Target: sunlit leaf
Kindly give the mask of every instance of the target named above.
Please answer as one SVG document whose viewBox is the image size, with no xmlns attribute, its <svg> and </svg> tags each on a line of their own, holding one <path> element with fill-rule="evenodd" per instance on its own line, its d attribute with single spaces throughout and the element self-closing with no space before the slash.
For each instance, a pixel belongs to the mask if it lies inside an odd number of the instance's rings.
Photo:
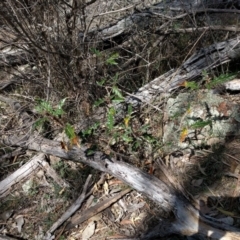
<svg viewBox="0 0 240 240">
<path fill-rule="evenodd" d="M 130 116 L 126 116 L 124 119 L 124 124 L 126 128 L 129 126 Z"/>
<path fill-rule="evenodd" d="M 65 99 L 62 99 L 58 105 L 58 109 L 62 109 L 63 105 L 64 105 L 67 98 L 63 98 Z"/>
<path fill-rule="evenodd" d="M 184 87 L 189 88 L 192 90 L 200 89 L 199 88 L 199 86 L 196 82 L 192 81 L 187 82 L 189 81 L 185 81 L 183 84 Z"/>
<path fill-rule="evenodd" d="M 188 134 L 188 129 L 186 128 L 184 128 L 181 133 L 180 136 L 180 142 L 184 142 Z"/>
<path fill-rule="evenodd" d="M 115 61 L 119 58 L 119 54 L 117 53 L 115 53 L 111 55 L 106 61 L 107 64 L 112 65 L 116 65 L 119 64 Z"/>
</svg>

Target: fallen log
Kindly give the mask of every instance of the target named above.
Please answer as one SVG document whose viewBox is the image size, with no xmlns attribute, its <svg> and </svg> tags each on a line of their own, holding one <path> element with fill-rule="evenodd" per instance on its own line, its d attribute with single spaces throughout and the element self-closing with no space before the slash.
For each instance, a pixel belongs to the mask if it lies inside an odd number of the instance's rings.
<svg viewBox="0 0 240 240">
<path fill-rule="evenodd" d="M 162 1 L 148 8 L 142 10 L 138 10 L 129 16 L 126 17 L 119 20 L 115 23 L 101 29 L 93 29 L 88 32 L 84 34 L 80 33 L 79 37 L 81 41 L 87 41 L 97 39 L 107 40 L 121 36 L 129 33 L 133 34 L 134 29 L 143 30 L 151 28 L 152 32 L 156 32 L 161 29 L 166 20 L 173 20 L 185 17 L 187 14 L 190 15 L 203 12 L 217 12 L 218 9 L 227 11 L 227 7 L 234 6 L 239 7 L 239 1 L 230 0 L 226 1 L 222 0 L 202 1 L 191 1 L 187 0 L 177 1 L 170 1 Z M 235 9 L 233 10 L 239 12 L 239 11 Z"/>
<path fill-rule="evenodd" d="M 127 102 L 132 103 L 148 101 L 151 102 L 157 96 L 162 93 L 170 92 L 180 87 L 184 81 L 192 81 L 202 76 L 203 72 L 208 72 L 213 69 L 219 66 L 229 62 L 240 57 L 240 41 L 238 36 L 236 38 L 210 45 L 209 47 L 203 48 L 194 54 L 182 64 L 179 68 L 171 70 L 168 72 L 156 78 L 149 83 L 140 88 L 137 93 L 127 99 Z"/>
<path fill-rule="evenodd" d="M 227 63 L 233 60 L 240 58 L 240 41 L 238 37 L 225 41 L 213 44 L 205 48 L 201 49 L 195 53 L 189 58 L 177 69 L 173 69 L 162 75 L 156 78 L 147 84 L 142 87 L 134 94 L 130 93 L 125 93 L 128 95 L 125 100 L 125 102 L 114 105 L 114 107 L 116 110 L 116 114 L 115 118 L 117 122 L 124 117 L 126 113 L 126 104 L 131 104 L 135 108 L 145 104 L 149 105 L 150 107 L 154 107 L 154 100 L 161 99 L 162 96 L 171 92 L 181 87 L 184 81 L 196 81 L 202 77 L 204 72 L 209 72 L 219 66 Z M 91 118 L 92 122 L 97 121 L 104 118 L 105 109 L 98 109 L 95 114 Z M 76 124 L 76 129 L 80 131 L 80 130 L 85 128 L 89 125 L 89 121 L 84 121 L 85 120 Z"/>
<path fill-rule="evenodd" d="M 144 193 L 147 197 L 160 205 L 166 211 L 174 213 L 175 219 L 168 227 L 163 223 L 152 232 L 150 234 L 146 234 L 142 239 L 150 239 L 153 237 L 176 233 L 190 236 L 196 234 L 201 234 L 218 239 L 222 239 L 219 237 L 228 236 L 224 239 L 240 239 L 240 229 L 228 226 L 227 224 L 213 222 L 200 215 L 199 211 L 180 193 L 162 181 L 153 176 L 148 174 L 133 166 L 124 162 L 117 161 L 109 156 L 97 151 L 90 156 L 87 156 L 87 147 L 75 148 L 67 152 L 62 149 L 60 142 L 54 141 L 37 136 L 31 136 L 26 142 L 21 144 L 16 137 L 9 137 L 4 139 L 4 144 L 14 146 L 12 145 L 19 146 L 47 154 L 53 155 L 65 159 L 86 164 L 96 169 L 110 174 L 116 177 L 138 191 Z"/>
</svg>

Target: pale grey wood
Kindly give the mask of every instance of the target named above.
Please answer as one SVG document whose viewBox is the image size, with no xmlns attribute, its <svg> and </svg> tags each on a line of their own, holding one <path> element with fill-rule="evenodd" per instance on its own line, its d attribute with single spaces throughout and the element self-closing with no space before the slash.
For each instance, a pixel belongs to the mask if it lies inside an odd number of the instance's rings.
<svg viewBox="0 0 240 240">
<path fill-rule="evenodd" d="M 228 6 L 235 4 L 235 6 L 239 6 L 240 4 L 237 0 L 230 0 L 226 1 L 222 0 L 213 0 L 209 1 L 205 0 L 170 0 L 166 1 L 160 1 L 156 4 L 142 11 L 141 12 L 137 11 L 129 16 L 119 20 L 115 23 L 111 23 L 111 26 L 100 29 L 94 29 L 88 32 L 86 36 L 86 40 L 100 39 L 105 40 L 113 38 L 121 35 L 130 33 L 133 34 L 134 30 L 147 29 L 149 30 L 149 26 L 153 26 L 156 31 L 163 24 L 166 19 L 174 19 L 178 15 L 185 17 L 180 13 L 194 14 L 198 12 L 207 12 L 209 8 L 213 11 L 214 9 L 221 8 L 225 9 L 227 5 Z"/>
<path fill-rule="evenodd" d="M 219 224 L 208 220 L 200 215 L 197 209 L 196 209 L 179 193 L 162 181 L 153 176 L 146 173 L 135 167 L 124 162 L 121 162 L 107 156 L 100 152 L 96 152 L 90 157 L 86 156 L 87 147 L 75 148 L 67 152 L 62 149 L 60 142 L 54 141 L 37 136 L 35 137 L 31 136 L 25 144 L 25 146 L 29 149 L 48 154 L 54 155 L 61 158 L 77 162 L 81 162 L 99 170 L 110 174 L 121 180 L 138 191 L 144 193 L 147 197 L 160 205 L 166 211 L 175 213 L 175 220 L 170 225 L 171 233 L 178 233 L 186 235 L 191 235 L 200 233 L 207 237 L 211 235 L 217 239 L 221 239 L 220 236 L 228 236 L 223 239 L 240 239 L 240 229 L 235 228 L 224 224 Z M 166 230 L 166 224 L 162 224 L 153 232 L 143 237 L 142 239 L 150 239 L 151 236 L 158 236 L 163 233 L 169 234 L 169 228 Z M 5 138 L 5 144 L 12 145 L 17 145 L 17 139 L 10 138 Z M 158 229 L 162 230 L 160 233 Z"/>
<path fill-rule="evenodd" d="M 42 164 L 44 161 L 44 154 L 40 153 L 32 158 L 32 159 L 21 167 L 16 171 L 10 175 L 0 182 L 0 198 L 7 196 L 11 187 L 19 182 L 23 179 L 24 179 L 30 176 L 39 168 L 39 164 Z"/>
</svg>

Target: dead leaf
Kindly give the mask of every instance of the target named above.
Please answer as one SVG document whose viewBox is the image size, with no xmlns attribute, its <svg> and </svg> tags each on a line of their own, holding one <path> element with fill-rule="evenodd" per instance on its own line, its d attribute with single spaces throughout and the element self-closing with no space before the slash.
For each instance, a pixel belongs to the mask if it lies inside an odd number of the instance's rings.
<svg viewBox="0 0 240 240">
<path fill-rule="evenodd" d="M 145 202 L 141 202 L 136 204 L 131 204 L 131 205 L 127 207 L 127 211 L 130 212 L 135 212 L 139 209 L 143 207 L 145 204 Z"/>
<path fill-rule="evenodd" d="M 84 230 L 82 234 L 82 240 L 88 240 L 92 235 L 93 237 L 93 235 L 95 231 L 96 223 L 92 221 L 93 222 L 90 222 Z"/>
<path fill-rule="evenodd" d="M 146 165 L 152 164 L 152 159 L 148 159 L 143 163 Z"/>
<path fill-rule="evenodd" d="M 223 114 L 223 116 L 227 116 L 228 108 L 227 102 L 221 102 L 218 107 L 218 109 L 217 107 L 218 112 Z"/>
<path fill-rule="evenodd" d="M 81 107 L 85 115 L 88 116 L 90 115 L 90 105 L 87 101 L 83 101 L 81 104 Z"/>
<path fill-rule="evenodd" d="M 188 130 L 189 129 L 185 128 L 181 131 L 180 138 L 180 142 L 184 142 L 188 134 Z"/>
<path fill-rule="evenodd" d="M 19 233 L 21 233 L 23 224 L 24 224 L 24 219 L 22 215 L 20 215 L 15 218 L 17 227 Z"/>
<path fill-rule="evenodd" d="M 62 195 L 65 191 L 65 187 L 61 189 L 59 193 L 59 195 Z"/>
<path fill-rule="evenodd" d="M 109 193 L 109 187 L 107 182 L 105 181 L 103 185 L 105 195 L 108 195 Z"/>
<path fill-rule="evenodd" d="M 178 85 L 183 87 L 187 87 L 187 81 L 185 81 L 179 84 Z"/>
<path fill-rule="evenodd" d="M 61 141 L 61 148 L 65 150 L 66 153 L 67 151 L 68 153 L 69 149 L 67 145 L 64 141 Z"/>
<path fill-rule="evenodd" d="M 125 219 L 120 222 L 121 225 L 125 225 L 132 224 L 132 221 L 128 219 Z"/>
<path fill-rule="evenodd" d="M 152 165 L 151 165 L 148 171 L 149 174 L 152 175 L 153 175 L 153 174 L 155 170 L 154 166 Z"/>
<path fill-rule="evenodd" d="M 116 179 L 112 179 L 114 180 L 110 180 L 109 183 L 110 186 L 113 185 L 125 184 L 120 180 Z"/>
<path fill-rule="evenodd" d="M 80 147 L 80 140 L 78 136 L 76 134 L 71 140 L 71 145 L 75 146 L 73 145 L 78 146 L 79 149 Z"/>
</svg>

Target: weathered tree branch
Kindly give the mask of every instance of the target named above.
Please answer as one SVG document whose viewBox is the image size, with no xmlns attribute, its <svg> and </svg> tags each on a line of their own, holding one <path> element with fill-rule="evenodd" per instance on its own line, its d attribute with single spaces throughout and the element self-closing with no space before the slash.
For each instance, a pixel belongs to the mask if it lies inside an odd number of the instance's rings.
<svg viewBox="0 0 240 240">
<path fill-rule="evenodd" d="M 199 1 L 195 0 L 195 1 L 184 0 L 180 1 L 173 1 L 171 0 L 167 1 L 163 1 L 153 6 L 142 11 L 141 12 L 137 11 L 130 16 L 125 17 L 109 27 L 106 27 L 102 29 L 88 31 L 90 32 L 88 34 L 91 40 L 93 38 L 105 40 L 113 38 L 119 36 L 123 34 L 127 34 L 131 29 L 131 33 L 133 33 L 133 29 L 151 29 L 155 31 L 164 23 L 162 19 L 169 19 L 174 20 L 174 17 L 181 12 L 182 13 L 187 13 L 179 16 L 182 18 L 187 14 L 191 15 L 200 12 L 207 12 L 207 8 L 211 12 L 216 12 L 217 10 L 223 8 L 226 12 L 226 6 L 231 6 L 235 5 L 239 7 L 239 2 L 235 0 L 230 0 L 226 1 L 222 0 L 213 1 L 204 1 L 206 0 Z"/>
<path fill-rule="evenodd" d="M 95 152 L 91 157 L 86 156 L 87 147 L 75 148 L 67 152 L 65 152 L 61 147 L 60 142 L 53 141 L 36 136 L 37 137 L 30 137 L 25 143 L 20 144 L 16 138 L 5 138 L 4 144 L 24 147 L 24 146 L 31 150 L 33 150 L 56 156 L 61 158 L 77 162 L 81 162 L 101 171 L 108 173 L 123 181 L 138 191 L 143 193 L 150 199 L 156 202 L 167 211 L 174 212 L 176 219 L 171 225 L 171 233 L 178 233 L 186 235 L 191 235 L 196 234 L 201 230 L 204 235 L 219 238 L 219 236 L 227 235 L 231 237 L 225 239 L 239 239 L 240 237 L 239 229 L 234 228 L 224 224 L 215 223 L 208 220 L 199 214 L 199 211 L 195 208 L 179 193 L 162 181 L 144 172 L 139 169 L 124 162 L 117 161 L 114 159 L 100 152 Z M 164 231 L 165 226 L 164 224 L 156 228 L 159 230 L 156 230 L 149 235 L 144 236 L 143 239 L 150 239 L 153 235 L 158 236 L 164 233 L 169 233 L 169 229 Z M 212 235 L 209 235 L 209 230 L 212 230 Z"/>
<path fill-rule="evenodd" d="M 133 107 L 137 107 L 142 104 L 146 104 L 153 105 L 153 101 L 157 98 L 161 96 L 161 94 L 168 93 L 181 87 L 182 83 L 185 81 L 191 81 L 196 80 L 202 77 L 203 72 L 209 72 L 219 66 L 227 63 L 231 61 L 240 58 L 240 41 L 239 36 L 237 37 L 226 41 L 213 44 L 208 47 L 201 49 L 185 61 L 179 68 L 170 70 L 170 71 L 156 78 L 149 83 L 140 88 L 134 95 L 130 93 L 126 100 L 124 104 L 121 103 L 115 106 L 117 114 L 116 116 L 116 120 L 122 119 L 125 115 L 125 104 L 132 104 Z M 93 119 L 99 119 L 104 118 L 103 111 L 99 110 L 95 116 L 93 116 Z M 81 129 L 86 127 L 86 123 L 82 122 L 77 125 L 76 129 Z"/>
</svg>

